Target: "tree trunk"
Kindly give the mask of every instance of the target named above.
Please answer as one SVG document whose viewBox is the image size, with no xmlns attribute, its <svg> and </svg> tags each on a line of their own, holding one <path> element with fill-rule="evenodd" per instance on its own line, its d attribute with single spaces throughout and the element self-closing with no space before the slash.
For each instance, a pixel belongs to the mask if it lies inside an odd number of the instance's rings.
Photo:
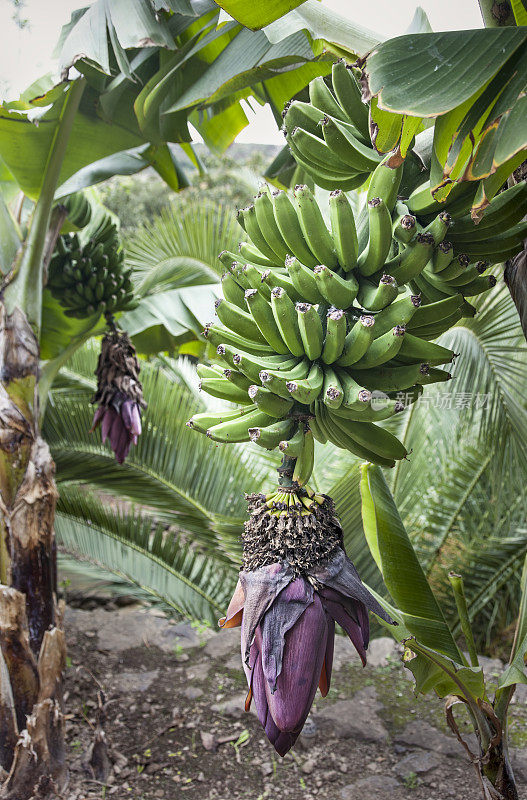
<svg viewBox="0 0 527 800">
<path fill-rule="evenodd" d="M 487 780 L 493 788 L 500 793 L 494 797 L 506 800 L 519 800 L 519 797 L 514 777 L 506 749 L 503 745 L 503 741 L 498 744 L 491 747 L 487 757 L 482 765 L 482 770 L 483 778 Z"/>
<path fill-rule="evenodd" d="M 56 604 L 56 561 L 53 524 L 57 494 L 54 479 L 54 465 L 47 446 L 40 435 L 38 400 L 39 350 L 36 337 L 24 313 L 16 307 L 10 315 L 0 301 L 0 685 L 0 764 L 5 773 L 0 798 L 27 800 L 35 795 L 46 798 L 63 789 L 66 781 L 62 695 L 62 677 L 65 664 L 65 641 Z"/>
</svg>

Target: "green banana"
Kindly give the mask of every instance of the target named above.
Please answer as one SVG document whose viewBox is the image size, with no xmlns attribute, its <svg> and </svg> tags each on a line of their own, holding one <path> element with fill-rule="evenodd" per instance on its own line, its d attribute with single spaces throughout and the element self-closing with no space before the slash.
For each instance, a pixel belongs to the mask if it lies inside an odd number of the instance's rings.
<svg viewBox="0 0 527 800">
<path fill-rule="evenodd" d="M 317 441 L 322 444 L 326 444 L 327 438 L 322 431 L 317 419 L 316 416 L 310 416 L 308 422 L 309 428 L 313 434 L 314 438 Z M 316 403 L 319 401 L 315 401 L 315 405 Z"/>
<path fill-rule="evenodd" d="M 459 290 L 464 297 L 472 297 L 487 291 L 495 286 L 498 280 L 492 275 L 482 275 L 469 283 L 469 284 L 459 287 Z"/>
<path fill-rule="evenodd" d="M 346 370 L 337 368 L 337 374 L 344 394 L 341 409 L 352 410 L 356 412 L 362 412 L 365 408 L 369 407 L 372 397 L 371 392 L 355 380 Z"/>
<path fill-rule="evenodd" d="M 267 345 L 268 343 L 266 339 L 256 325 L 253 317 L 240 309 L 236 306 L 223 299 L 219 299 L 215 301 L 216 313 L 220 321 L 228 328 L 243 337 Z M 250 292 L 255 290 L 246 290 Z"/>
<path fill-rule="evenodd" d="M 253 427 L 248 430 L 250 441 L 251 441 L 269 450 L 275 449 L 282 440 L 286 439 L 293 434 L 297 423 L 291 418 L 281 420 L 273 419 L 272 423 L 265 427 Z"/>
<path fill-rule="evenodd" d="M 470 262 L 468 255 L 464 254 L 458 254 L 451 262 L 448 266 L 444 268 L 441 272 L 433 276 L 440 281 L 448 281 L 456 278 L 463 274 L 467 268 Z"/>
<path fill-rule="evenodd" d="M 286 243 L 288 249 L 288 253 L 294 256 L 302 263 L 309 267 L 314 267 L 318 263 L 316 258 L 309 248 L 303 234 L 295 208 L 286 192 L 280 190 L 273 193 L 271 198 L 273 206 L 274 215 L 277 226 L 282 237 Z"/>
<path fill-rule="evenodd" d="M 392 229 L 392 236 L 400 242 L 407 245 L 415 235 L 417 231 L 416 217 L 409 213 L 405 206 L 406 210 L 398 215 L 393 224 Z"/>
<path fill-rule="evenodd" d="M 344 393 L 336 372 L 329 367 L 324 368 L 323 397 L 323 401 L 329 408 L 337 408 L 342 404 L 344 397 Z"/>
<path fill-rule="evenodd" d="M 390 275 L 383 274 L 377 286 L 366 281 L 361 281 L 359 287 L 357 298 L 362 307 L 369 311 L 379 311 L 390 305 L 398 295 L 398 285 L 396 280 Z"/>
<path fill-rule="evenodd" d="M 215 397 L 237 403 L 249 405 L 254 401 L 248 398 L 247 391 L 243 390 L 231 383 L 227 379 L 220 377 L 215 378 L 210 378 L 202 379 L 199 384 L 199 389 Z"/>
<path fill-rule="evenodd" d="M 373 316 L 367 315 L 363 315 L 353 325 L 345 338 L 343 350 L 341 355 L 336 361 L 337 365 L 344 367 L 350 366 L 360 360 L 368 350 L 374 338 L 374 334 L 375 320 Z"/>
<path fill-rule="evenodd" d="M 306 379 L 291 381 L 287 383 L 288 390 L 293 399 L 304 405 L 310 405 L 318 396 L 322 390 L 324 373 L 319 364 L 313 363 L 311 366 L 310 371 Z"/>
<path fill-rule="evenodd" d="M 368 201 L 374 198 L 381 198 L 384 202 L 390 214 L 392 213 L 396 202 L 403 172 L 404 162 L 392 169 L 389 165 L 394 155 L 389 152 L 375 169 L 371 176 L 367 196 Z"/>
<path fill-rule="evenodd" d="M 264 339 L 278 354 L 285 354 L 289 353 L 288 347 L 283 340 L 274 318 L 271 306 L 258 290 L 254 289 L 248 289 L 245 293 L 245 299 L 253 320 Z"/>
<path fill-rule="evenodd" d="M 485 272 L 489 266 L 488 262 L 484 261 L 479 261 L 474 264 L 469 265 L 460 276 L 446 281 L 451 287 L 461 287 L 469 283 L 477 278 Z"/>
<path fill-rule="evenodd" d="M 276 286 L 271 293 L 271 307 L 275 322 L 282 339 L 289 351 L 295 356 L 303 356 L 305 352 L 299 329 L 296 309 L 294 304 L 284 289 Z"/>
<path fill-rule="evenodd" d="M 433 254 L 428 266 L 430 271 L 434 273 L 439 273 L 446 269 L 452 261 L 454 257 L 453 244 L 449 241 L 444 241 L 439 243 Z"/>
<path fill-rule="evenodd" d="M 392 238 L 392 223 L 389 209 L 382 198 L 374 197 L 368 201 L 369 238 L 366 248 L 359 256 L 357 265 L 360 272 L 365 276 L 369 276 L 380 270 L 384 265 L 390 249 Z"/>
<path fill-rule="evenodd" d="M 466 238 L 472 240 L 488 239 L 490 237 L 508 230 L 520 222 L 527 212 L 527 187 L 524 182 L 520 182 L 495 196 L 483 211 L 480 221 L 476 223 L 469 214 L 453 221 L 450 235 L 453 241 Z"/>
<path fill-rule="evenodd" d="M 340 158 L 331 146 L 328 145 L 326 140 L 322 140 L 316 136 L 300 128 L 295 128 L 290 135 L 289 140 L 294 146 L 295 150 L 302 154 L 305 160 L 312 163 L 315 167 L 329 170 L 330 172 L 345 178 L 349 175 L 350 171 L 350 166 Z M 360 171 L 351 167 L 351 169 L 356 173 Z M 329 117 L 324 118 L 329 121 Z"/>
<path fill-rule="evenodd" d="M 264 427 L 273 421 L 269 416 L 257 408 L 246 415 L 237 419 L 222 422 L 208 428 L 206 435 L 214 441 L 226 443 L 233 443 L 246 441 L 250 440 L 249 429 L 257 426 Z"/>
<path fill-rule="evenodd" d="M 282 114 L 285 130 L 290 134 L 294 128 L 300 127 L 312 134 L 320 136 L 320 121 L 324 118 L 325 113 L 311 104 L 295 100 L 286 105 Z"/>
<path fill-rule="evenodd" d="M 438 344 L 422 340 L 417 336 L 406 333 L 397 355 L 400 357 L 411 359 L 413 363 L 421 363 L 425 362 L 438 365 L 452 362 L 456 355 L 453 351 Z"/>
<path fill-rule="evenodd" d="M 322 111 L 326 114 L 346 122 L 353 122 L 339 104 L 326 84 L 323 77 L 319 76 L 310 82 L 309 87 L 309 98 L 312 105 Z"/>
<path fill-rule="evenodd" d="M 287 139 L 291 152 L 298 166 L 304 169 L 317 185 L 330 191 L 338 188 L 344 191 L 351 191 L 356 189 L 362 185 L 369 176 L 368 172 L 360 173 L 355 173 L 350 170 L 345 174 L 341 172 L 336 174 L 325 169 L 320 165 L 306 159 L 296 146 L 291 136 L 288 136 Z"/>
<path fill-rule="evenodd" d="M 414 316 L 421 305 L 421 299 L 420 295 L 405 295 L 400 299 L 395 301 L 374 316 L 375 322 L 373 338 L 376 339 L 393 329 L 397 325 L 406 326 Z"/>
<path fill-rule="evenodd" d="M 267 283 L 263 279 L 263 274 L 266 270 L 261 270 L 253 264 L 244 264 L 242 271 L 248 285 L 247 289 L 257 290 L 265 299 L 267 301 L 269 301 L 271 296 L 271 289 Z M 247 307 L 245 303 L 245 291 L 244 294 L 244 308 Z"/>
<path fill-rule="evenodd" d="M 309 480 L 311 476 L 314 464 L 314 440 L 312 431 L 308 428 L 304 434 L 304 441 L 302 450 L 296 461 L 293 474 L 293 482 L 300 486 L 304 486 Z"/>
<path fill-rule="evenodd" d="M 438 369 L 434 370 L 427 363 L 397 366 L 382 366 L 376 369 L 358 371 L 353 377 L 363 382 L 371 391 L 378 390 L 386 392 L 396 392 L 405 390 L 416 384 L 426 385 L 434 382 L 450 380 L 451 376 L 448 372 Z"/>
<path fill-rule="evenodd" d="M 298 363 L 299 359 L 291 357 L 290 358 L 284 357 L 282 361 L 262 358 L 258 355 L 255 356 L 248 353 L 238 352 L 232 352 L 232 348 L 222 345 L 222 349 L 219 353 L 227 362 L 230 356 L 232 359 L 232 367 L 244 373 L 253 382 L 260 380 L 260 372 L 263 370 L 282 371 L 286 371 L 295 367 Z"/>
<path fill-rule="evenodd" d="M 311 365 L 307 359 L 304 359 L 289 370 L 272 370 L 268 369 L 260 371 L 259 378 L 262 384 L 272 392 L 282 397 L 289 398 L 289 392 L 287 388 L 287 383 L 294 380 L 303 380 L 307 378 Z"/>
<path fill-rule="evenodd" d="M 360 370 L 380 366 L 395 357 L 401 348 L 405 334 L 405 330 L 404 326 L 395 326 L 393 329 L 374 340 L 362 358 L 353 364 L 353 370 Z"/>
<path fill-rule="evenodd" d="M 244 291 L 237 282 L 232 274 L 233 273 L 225 272 L 221 278 L 222 291 L 226 300 L 232 304 L 244 309 L 245 305 Z"/>
<path fill-rule="evenodd" d="M 238 334 L 226 327 L 221 327 L 210 323 L 204 328 L 203 335 L 212 346 L 216 348 L 221 344 L 225 344 L 240 348 L 246 352 L 268 356 L 272 355 L 273 351 L 266 342 L 262 343 L 250 340 Z"/>
<path fill-rule="evenodd" d="M 371 401 L 363 410 L 358 411 L 343 407 L 331 410 L 333 415 L 358 422 L 378 422 L 388 419 L 404 410 L 405 406 L 402 400 L 389 398 L 385 395 L 385 402 L 378 401 L 377 407 L 372 407 Z"/>
<path fill-rule="evenodd" d="M 298 458 L 302 451 L 304 444 L 304 426 L 300 424 L 292 437 L 280 441 L 279 446 L 280 451 L 292 458 Z"/>
<path fill-rule="evenodd" d="M 339 104 L 347 116 L 357 128 L 362 136 L 369 142 L 370 136 L 368 117 L 368 108 L 362 101 L 361 91 L 350 67 L 342 60 L 340 60 L 332 65 L 332 81 L 334 93 Z"/>
<path fill-rule="evenodd" d="M 222 423 L 239 419 L 256 410 L 258 410 L 256 405 L 252 404 L 235 410 L 228 410 L 211 413 L 212 412 L 206 412 L 194 414 L 186 424 L 190 428 L 194 429 L 201 433 L 205 433 L 211 427 Z"/>
<path fill-rule="evenodd" d="M 283 263 L 286 257 L 289 253 L 289 249 L 279 229 L 275 218 L 273 206 L 267 187 L 260 190 L 254 201 L 257 222 L 261 233 L 269 246 L 276 255 L 279 263 Z"/>
<path fill-rule="evenodd" d="M 333 363 L 341 356 L 344 346 L 347 325 L 345 312 L 339 308 L 327 314 L 327 325 L 323 348 L 321 356 L 323 362 L 328 365 Z"/>
<path fill-rule="evenodd" d="M 341 189 L 330 192 L 329 198 L 329 207 L 332 236 L 339 264 L 345 272 L 357 267 L 358 251 L 358 241 L 353 212 L 348 199 Z"/>
<path fill-rule="evenodd" d="M 324 303 L 325 300 L 318 287 L 313 271 L 306 267 L 293 257 L 289 257 L 286 261 L 286 267 L 290 278 L 295 289 L 302 299 L 314 304 Z"/>
<path fill-rule="evenodd" d="M 224 377 L 236 386 L 246 392 L 251 384 L 251 381 L 242 373 L 236 370 L 230 368 L 226 368 L 223 372 Z"/>
<path fill-rule="evenodd" d="M 345 172 L 347 166 L 357 173 L 373 171 L 381 160 L 376 151 L 364 144 L 336 119 L 325 116 L 321 124 L 323 136 L 328 149 L 335 158 L 328 161 L 322 160 L 322 164 L 327 163 L 330 168 L 339 163 Z M 323 156 L 324 151 L 318 147 L 317 155 Z"/>
<path fill-rule="evenodd" d="M 310 249 L 320 263 L 330 267 L 336 267 L 338 262 L 331 236 L 327 229 L 322 215 L 315 198 L 306 185 L 295 187 L 294 196 L 300 224 L 304 237 Z"/>
<path fill-rule="evenodd" d="M 252 244 L 248 242 L 241 242 L 239 245 L 239 251 L 242 259 L 253 264 L 257 264 L 262 266 L 265 268 L 272 268 L 276 266 L 276 259 L 274 255 L 272 260 L 268 258 L 262 253 Z"/>
<path fill-rule="evenodd" d="M 274 266 L 279 266 L 283 263 L 283 259 L 277 255 L 267 242 L 260 228 L 256 212 L 255 204 L 251 204 L 242 210 L 245 229 L 253 244 Z"/>
<path fill-rule="evenodd" d="M 435 323 L 447 318 L 459 310 L 463 303 L 462 295 L 458 294 L 452 297 L 448 297 L 438 302 L 422 305 L 416 309 L 410 320 L 406 321 L 408 331 Z"/>
<path fill-rule="evenodd" d="M 343 278 L 324 265 L 320 265 L 314 268 L 313 273 L 318 290 L 321 296 L 331 305 L 347 308 L 351 306 L 356 297 L 359 289 L 359 285 L 353 274 L 349 274 L 347 278 Z"/>
<path fill-rule="evenodd" d="M 324 334 L 321 320 L 314 306 L 308 303 L 298 303 L 296 307 L 299 332 L 305 353 L 310 360 L 314 361 L 320 357 L 322 352 L 324 340 Z"/>
<path fill-rule="evenodd" d="M 249 387 L 247 394 L 251 401 L 255 403 L 261 411 L 271 417 L 281 418 L 287 415 L 293 406 L 293 401 L 291 398 L 287 399 L 274 394 L 269 390 L 261 386 L 253 385 Z"/>
<path fill-rule="evenodd" d="M 344 448 L 349 450 L 359 457 L 386 467 L 393 467 L 395 464 L 395 460 L 387 459 L 383 456 L 379 456 L 363 445 L 350 435 L 348 431 L 344 431 L 335 421 L 339 419 L 331 415 L 328 409 L 324 408 L 323 404 L 317 405 L 317 420 L 322 428 L 327 438 L 339 447 Z"/>
<path fill-rule="evenodd" d="M 376 425 L 370 422 L 357 422 L 334 415 L 330 411 L 329 416 L 339 429 L 352 438 L 359 444 L 381 457 L 390 460 L 399 460 L 406 457 L 407 451 L 403 444 L 392 434 L 387 430 Z"/>
<path fill-rule="evenodd" d="M 429 225 L 424 228 L 423 233 L 430 234 L 433 238 L 436 246 L 444 240 L 447 233 L 452 222 L 452 216 L 447 212 L 441 211 Z"/>
<path fill-rule="evenodd" d="M 262 274 L 262 281 L 272 290 L 275 288 L 282 288 L 293 302 L 300 302 L 307 299 L 306 295 L 298 291 L 293 282 L 289 274 L 279 272 L 276 270 L 265 270 Z"/>
<path fill-rule="evenodd" d="M 384 271 L 396 279 L 399 285 L 406 283 L 412 280 L 421 273 L 430 259 L 434 245 L 434 238 L 429 234 L 419 233 L 398 255 L 384 264 Z"/>
<path fill-rule="evenodd" d="M 470 186 L 469 182 L 455 183 L 445 201 L 441 202 L 436 201 L 433 197 L 429 179 L 415 189 L 411 194 L 406 203 L 410 211 L 418 216 L 429 215 L 435 215 L 448 208 L 450 214 L 454 216 L 454 202 L 460 199 L 471 206 L 471 199 L 475 192 L 475 187 Z"/>
<path fill-rule="evenodd" d="M 202 379 L 209 378 L 217 378 L 222 376 L 223 372 L 222 368 L 218 365 L 214 365 L 198 364 L 196 370 L 198 377 Z"/>
</svg>

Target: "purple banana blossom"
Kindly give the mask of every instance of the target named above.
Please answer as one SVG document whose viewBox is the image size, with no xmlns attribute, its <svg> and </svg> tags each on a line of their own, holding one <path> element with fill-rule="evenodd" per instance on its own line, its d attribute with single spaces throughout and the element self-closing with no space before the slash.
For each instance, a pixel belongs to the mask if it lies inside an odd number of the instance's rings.
<svg viewBox="0 0 527 800">
<path fill-rule="evenodd" d="M 132 443 L 136 445 L 142 430 L 141 423 L 141 416 L 139 404 L 127 398 L 124 394 L 117 392 L 113 397 L 109 405 L 99 407 L 95 413 L 91 430 L 92 432 L 100 423 L 103 444 L 108 439 L 118 464 L 122 464 L 127 456 Z"/>
<path fill-rule="evenodd" d="M 241 647 L 244 666 L 249 688 L 246 703 L 246 711 L 254 697 L 257 714 L 268 738 L 280 755 L 284 756 L 294 744 L 307 718 L 318 686 L 325 697 L 330 687 L 333 656 L 335 622 L 339 623 L 351 639 L 364 665 L 369 638 L 368 608 L 391 624 L 395 624 L 362 583 L 354 566 L 341 547 L 336 547 L 328 558 L 299 574 L 285 561 L 262 566 L 252 571 L 242 571 L 226 615 L 220 622 L 221 627 L 242 626 Z"/>
</svg>

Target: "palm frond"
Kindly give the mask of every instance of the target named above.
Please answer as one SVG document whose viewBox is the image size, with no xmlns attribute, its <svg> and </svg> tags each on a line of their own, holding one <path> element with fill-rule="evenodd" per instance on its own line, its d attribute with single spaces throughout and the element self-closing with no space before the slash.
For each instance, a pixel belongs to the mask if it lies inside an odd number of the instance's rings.
<svg viewBox="0 0 527 800">
<path fill-rule="evenodd" d="M 136 510 L 123 511 L 101 503 L 101 498 L 91 493 L 83 493 L 75 486 L 62 486 L 55 524 L 59 544 L 65 552 L 88 561 L 125 578 L 169 605 L 178 612 L 192 619 L 214 622 L 220 612 L 225 609 L 236 580 L 236 571 L 233 566 L 220 568 L 215 558 L 199 552 L 177 534 L 152 520 L 151 516 Z"/>
<path fill-rule="evenodd" d="M 231 210 L 219 205 L 194 201 L 184 203 L 178 199 L 169 209 L 165 210 L 150 224 L 143 226 L 127 244 L 126 255 L 127 265 L 133 269 L 137 292 L 141 295 L 164 292 L 167 288 L 178 288 L 216 282 L 223 269 L 217 255 L 224 249 L 235 250 L 243 232 L 236 222 Z"/>
</svg>

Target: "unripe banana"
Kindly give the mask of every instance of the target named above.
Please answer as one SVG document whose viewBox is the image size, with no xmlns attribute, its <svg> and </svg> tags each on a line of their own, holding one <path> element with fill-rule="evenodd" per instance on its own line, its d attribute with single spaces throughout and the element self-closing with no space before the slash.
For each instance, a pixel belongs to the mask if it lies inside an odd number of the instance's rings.
<svg viewBox="0 0 527 800">
<path fill-rule="evenodd" d="M 390 213 L 384 201 L 379 197 L 374 197 L 368 201 L 369 236 L 367 247 L 360 255 L 358 259 L 358 269 L 365 276 L 369 276 L 380 270 L 384 265 L 390 249 L 392 238 L 392 225 Z"/>
<path fill-rule="evenodd" d="M 292 458 L 298 458 L 301 454 L 304 444 L 304 425 L 299 425 L 294 435 L 287 439 L 280 440 L 279 447 L 280 451 Z"/>
<path fill-rule="evenodd" d="M 272 356 L 273 352 L 267 343 L 259 343 L 241 336 L 228 328 L 209 323 L 205 328 L 203 332 L 204 337 L 212 347 L 216 348 L 223 344 L 231 346 L 252 354 L 256 354 L 267 357 Z"/>
<path fill-rule="evenodd" d="M 310 161 L 316 168 L 327 169 L 336 175 L 340 175 L 345 179 L 352 169 L 355 173 L 359 171 L 348 165 L 345 161 L 341 159 L 338 153 L 323 140 L 306 131 L 301 128 L 295 128 L 287 139 L 302 156 L 306 161 Z M 330 120 L 326 116 L 325 120 Z"/>
<path fill-rule="evenodd" d="M 392 154 L 390 152 L 375 169 L 371 177 L 368 189 L 367 197 L 368 201 L 374 198 L 381 198 L 384 202 L 391 215 L 394 208 L 403 172 L 404 162 L 399 166 L 393 169 L 388 165 L 392 158 Z"/>
<path fill-rule="evenodd" d="M 310 303 L 300 303 L 296 306 L 299 331 L 305 354 L 313 362 L 321 356 L 324 340 L 324 334 L 320 318 L 315 308 Z"/>
<path fill-rule="evenodd" d="M 314 461 L 314 441 L 312 431 L 308 428 L 304 434 L 304 441 L 302 450 L 300 456 L 297 458 L 293 474 L 293 482 L 303 487 L 309 480 L 313 471 Z"/>
<path fill-rule="evenodd" d="M 286 439 L 295 433 L 296 423 L 291 417 L 286 419 L 277 421 L 274 419 L 272 423 L 265 427 L 253 427 L 249 429 L 249 436 L 251 441 L 269 450 L 275 449 L 281 441 Z"/>
<path fill-rule="evenodd" d="M 304 405 L 310 405 L 318 396 L 322 390 L 324 374 L 322 369 L 319 364 L 313 363 L 307 378 L 303 380 L 288 381 L 287 386 L 288 390 L 293 399 Z"/>
<path fill-rule="evenodd" d="M 282 258 L 277 255 L 267 242 L 257 219 L 255 205 L 251 204 L 242 210 L 245 229 L 253 244 L 274 266 L 280 266 L 283 262 Z"/>
<path fill-rule="evenodd" d="M 250 264 L 244 264 L 242 271 L 249 285 L 247 289 L 255 290 L 261 294 L 267 302 L 269 301 L 271 296 L 271 289 L 267 283 L 263 279 L 264 270 Z"/>
<path fill-rule="evenodd" d="M 365 408 L 369 407 L 372 397 L 371 391 L 367 389 L 361 384 L 356 381 L 346 370 L 337 368 L 337 374 L 344 394 L 341 408 L 363 413 L 362 412 Z"/>
<path fill-rule="evenodd" d="M 309 87 L 309 96 L 311 104 L 322 111 L 326 114 L 346 122 L 352 122 L 344 110 L 339 104 L 326 84 L 323 77 L 319 76 L 310 82 Z"/>
<path fill-rule="evenodd" d="M 332 71 L 332 81 L 334 93 L 339 104 L 347 116 L 357 128 L 366 141 L 369 141 L 370 137 L 367 106 L 362 101 L 362 96 L 361 91 L 350 67 L 342 60 L 333 64 Z"/>
<path fill-rule="evenodd" d="M 336 372 L 328 366 L 324 370 L 324 380 L 322 392 L 323 397 L 323 401 L 329 408 L 337 408 L 342 404 L 344 397 L 344 392 Z"/>
<path fill-rule="evenodd" d="M 261 411 L 265 412 L 269 417 L 281 418 L 287 415 L 293 406 L 293 400 L 284 398 L 274 394 L 269 390 L 263 387 L 255 385 L 251 385 L 247 393 L 251 402 L 255 403 Z"/>
<path fill-rule="evenodd" d="M 278 354 L 285 354 L 289 353 L 288 348 L 281 336 L 280 331 L 274 319 L 273 313 L 270 305 L 260 293 L 254 289 L 248 289 L 245 293 L 245 298 L 247 305 L 250 310 L 252 317 L 263 337 Z"/>
<path fill-rule="evenodd" d="M 386 333 L 397 325 L 405 326 L 411 321 L 418 310 L 421 306 L 421 299 L 420 295 L 407 295 L 397 300 L 375 315 L 375 324 L 373 338 L 378 338 Z"/>
<path fill-rule="evenodd" d="M 369 348 L 374 338 L 374 332 L 375 320 L 373 316 L 365 315 L 359 318 L 354 324 L 345 338 L 343 350 L 341 355 L 336 361 L 337 365 L 345 367 L 352 365 L 362 358 Z"/>
<path fill-rule="evenodd" d="M 419 276 L 430 259 L 434 245 L 434 238 L 429 234 L 419 233 L 396 257 L 385 263 L 384 268 L 385 272 L 393 276 L 400 286 L 408 282 Z"/>
<path fill-rule="evenodd" d="M 253 317 L 227 301 L 218 298 L 215 303 L 216 314 L 222 323 L 240 336 L 263 344 L 268 345 L 267 339 L 263 335 L 260 330 L 255 324 Z"/>
<path fill-rule="evenodd" d="M 376 151 L 364 144 L 336 119 L 326 116 L 321 124 L 323 135 L 328 148 L 337 158 L 337 163 L 347 166 L 358 173 L 363 172 L 373 171 L 381 160 Z M 322 161 L 331 167 L 334 160 Z"/>
<path fill-rule="evenodd" d="M 243 373 L 233 369 L 228 368 L 224 370 L 223 369 L 222 373 L 224 377 L 236 386 L 244 391 L 248 391 L 251 384 L 251 382 Z"/>
<path fill-rule="evenodd" d="M 357 295 L 359 286 L 353 274 L 349 274 L 347 278 L 342 278 L 326 266 L 322 265 L 318 265 L 313 272 L 318 291 L 323 298 L 331 305 L 347 308 L 351 306 Z"/>
<path fill-rule="evenodd" d="M 258 426 L 264 427 L 268 424 L 273 422 L 272 418 L 267 415 L 260 410 L 256 409 L 238 419 L 227 421 L 211 426 L 207 431 L 207 436 L 213 440 L 226 443 L 233 443 L 246 441 L 250 440 L 249 429 Z"/>
<path fill-rule="evenodd" d="M 449 363 L 454 360 L 456 354 L 451 350 L 435 343 L 424 341 L 416 336 L 407 332 L 398 353 L 398 357 L 403 357 L 410 360 L 414 363 L 421 363 L 425 362 L 437 365 Z"/>
<path fill-rule="evenodd" d="M 234 277 L 231 273 L 226 272 L 222 276 L 221 281 L 223 294 L 226 300 L 242 309 L 245 309 L 245 299 L 243 290 L 236 281 Z"/>
<path fill-rule="evenodd" d="M 356 267 L 358 256 L 358 241 L 353 212 L 348 197 L 339 189 L 330 193 L 329 200 L 329 206 L 332 236 L 339 264 L 343 270 L 348 271 Z"/>
<path fill-rule="evenodd" d="M 216 378 L 208 378 L 200 380 L 199 389 L 215 397 L 237 403 L 248 405 L 254 402 L 248 398 L 246 390 L 239 389 L 223 377 Z"/>
<path fill-rule="evenodd" d="M 433 238 L 436 245 L 443 241 L 452 222 L 452 217 L 448 212 L 444 211 L 439 213 L 435 219 L 424 229 L 423 233 L 429 233 Z"/>
<path fill-rule="evenodd" d="M 434 273 L 439 273 L 449 266 L 453 259 L 454 255 L 453 246 L 451 242 L 447 241 L 442 241 L 437 247 L 434 252 L 427 268 Z"/>
<path fill-rule="evenodd" d="M 282 191 L 277 191 L 272 194 L 271 199 L 273 206 L 275 220 L 281 235 L 286 243 L 288 249 L 288 253 L 294 256 L 303 264 L 312 268 L 318 263 L 316 258 L 309 248 L 302 231 L 295 207 L 286 192 Z"/>
<path fill-rule="evenodd" d="M 407 208 L 405 205 L 403 211 L 398 215 L 393 224 L 392 231 L 392 236 L 402 243 L 407 244 L 415 235 L 417 231 L 416 217 L 409 213 Z M 399 204 L 395 207 L 399 210 Z"/>
<path fill-rule="evenodd" d="M 270 248 L 274 252 L 279 263 L 283 263 L 290 251 L 278 227 L 275 217 L 272 203 L 268 192 L 267 187 L 259 191 L 255 199 L 254 204 L 256 215 L 256 219 L 261 232 Z"/>
<path fill-rule="evenodd" d="M 276 286 L 271 293 L 271 305 L 272 311 L 277 327 L 284 342 L 289 352 L 296 356 L 303 356 L 305 352 L 299 329 L 296 309 L 294 304 L 284 289 Z"/>
<path fill-rule="evenodd" d="M 309 132 L 320 137 L 321 133 L 320 128 L 320 121 L 324 118 L 325 113 L 311 104 L 295 100 L 286 105 L 282 114 L 285 130 L 290 134 L 295 127 L 300 127 Z"/>
<path fill-rule="evenodd" d="M 295 187 L 294 197 L 301 229 L 305 239 L 311 251 L 315 256 L 320 264 L 324 264 L 330 267 L 336 267 L 338 262 L 332 239 L 327 229 L 322 215 L 315 198 L 306 185 Z"/>
<path fill-rule="evenodd" d="M 252 244 L 248 242 L 240 242 L 239 247 L 240 257 L 245 261 L 263 266 L 265 268 L 271 268 L 276 266 L 275 259 L 270 260 Z"/>
<path fill-rule="evenodd" d="M 311 303 L 316 304 L 324 303 L 325 299 L 320 292 L 313 271 L 303 265 L 295 257 L 289 257 L 285 262 L 290 278 L 297 293 L 305 300 Z"/>
<path fill-rule="evenodd" d="M 326 332 L 323 349 L 321 357 L 325 364 L 332 364 L 341 356 L 344 346 L 347 325 L 345 312 L 339 308 L 327 314 L 327 323 Z"/>
<path fill-rule="evenodd" d="M 250 406 L 245 406 L 239 409 L 233 411 L 229 410 L 211 413 L 212 412 L 204 412 L 193 415 L 190 420 L 186 423 L 187 427 L 194 429 L 204 434 L 208 429 L 216 425 L 226 422 L 239 419 L 257 409 L 256 405 Z"/>
<path fill-rule="evenodd" d="M 383 364 L 395 357 L 401 348 L 405 333 L 405 326 L 395 326 L 392 330 L 375 339 L 361 359 L 353 364 L 353 370 L 369 369 Z"/>
<path fill-rule="evenodd" d="M 360 282 L 357 298 L 362 307 L 369 311 L 379 311 L 390 305 L 398 295 L 398 285 L 396 280 L 390 275 L 383 274 L 377 286 L 365 280 Z"/>
</svg>

